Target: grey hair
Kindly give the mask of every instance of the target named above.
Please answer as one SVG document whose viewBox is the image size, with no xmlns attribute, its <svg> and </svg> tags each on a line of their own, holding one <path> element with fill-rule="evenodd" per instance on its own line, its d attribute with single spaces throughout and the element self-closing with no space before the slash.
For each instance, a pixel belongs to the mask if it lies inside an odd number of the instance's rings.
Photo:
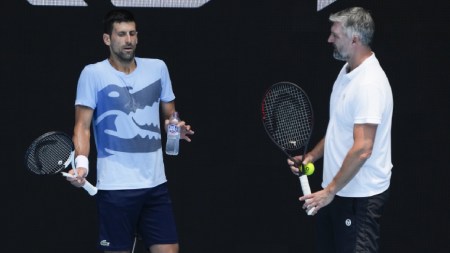
<svg viewBox="0 0 450 253">
<path fill-rule="evenodd" d="M 346 33 L 350 38 L 353 36 L 359 36 L 360 40 L 363 45 L 369 46 L 373 38 L 375 27 L 373 19 L 370 13 L 366 10 L 360 7 L 353 7 L 338 12 L 330 15 L 329 20 L 332 22 L 337 22 L 341 23 Z"/>
</svg>

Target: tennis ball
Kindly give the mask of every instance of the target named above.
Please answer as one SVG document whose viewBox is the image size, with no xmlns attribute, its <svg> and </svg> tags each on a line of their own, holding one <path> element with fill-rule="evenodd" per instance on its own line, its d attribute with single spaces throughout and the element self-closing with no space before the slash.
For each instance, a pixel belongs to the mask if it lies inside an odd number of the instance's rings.
<svg viewBox="0 0 450 253">
<path fill-rule="evenodd" d="M 310 162 L 310 163 L 307 164 L 303 166 L 304 170 L 304 174 L 308 176 L 313 174 L 315 169 L 315 168 L 314 164 Z"/>
</svg>

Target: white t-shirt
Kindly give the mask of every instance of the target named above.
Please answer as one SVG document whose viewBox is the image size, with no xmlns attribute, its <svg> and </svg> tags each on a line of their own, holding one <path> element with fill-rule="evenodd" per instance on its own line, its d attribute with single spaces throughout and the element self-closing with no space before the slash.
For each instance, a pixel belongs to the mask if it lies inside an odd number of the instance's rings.
<svg viewBox="0 0 450 253">
<path fill-rule="evenodd" d="M 391 156 L 391 128 L 393 108 L 393 99 L 390 84 L 376 57 L 373 54 L 360 65 L 349 73 L 346 73 L 347 63 L 343 66 L 334 84 L 330 100 L 330 118 L 325 138 L 324 165 L 322 188 L 330 183 L 341 167 L 344 159 L 353 144 L 353 130 L 355 124 L 369 123 L 378 124 L 372 154 L 352 180 L 342 189 L 336 195 L 347 197 L 366 197 L 375 195 L 384 191 L 389 187 L 392 167 Z"/>
<path fill-rule="evenodd" d="M 118 71 L 111 66 L 108 60 L 88 65 L 83 70 L 78 81 L 77 94 L 75 105 L 82 105 L 94 109 L 93 122 L 93 127 L 97 150 L 97 187 L 103 190 L 134 189 L 154 187 L 166 181 L 162 152 L 159 111 L 160 101 L 169 102 L 175 99 L 167 67 L 163 61 L 155 59 L 136 58 L 137 67 L 132 73 L 128 74 Z"/>
</svg>

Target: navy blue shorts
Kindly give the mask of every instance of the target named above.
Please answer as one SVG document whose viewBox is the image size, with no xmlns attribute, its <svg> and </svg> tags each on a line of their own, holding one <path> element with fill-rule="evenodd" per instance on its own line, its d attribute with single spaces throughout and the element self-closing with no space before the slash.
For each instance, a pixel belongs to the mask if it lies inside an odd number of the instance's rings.
<svg viewBox="0 0 450 253">
<path fill-rule="evenodd" d="M 132 249 L 133 243 L 137 232 L 144 242 L 146 248 L 156 244 L 173 244 L 178 242 L 171 201 L 166 182 L 153 188 L 130 190 L 101 190 L 96 194 L 99 222 L 99 237 L 98 246 L 100 250 L 107 251 L 124 251 Z"/>
<path fill-rule="evenodd" d="M 335 196 L 334 200 L 327 206 L 318 211 L 316 217 L 316 247 L 318 253 L 373 253 L 378 252 L 379 248 L 380 226 L 380 218 L 389 196 L 388 190 L 380 194 L 369 197 L 355 198 L 343 197 Z"/>
</svg>

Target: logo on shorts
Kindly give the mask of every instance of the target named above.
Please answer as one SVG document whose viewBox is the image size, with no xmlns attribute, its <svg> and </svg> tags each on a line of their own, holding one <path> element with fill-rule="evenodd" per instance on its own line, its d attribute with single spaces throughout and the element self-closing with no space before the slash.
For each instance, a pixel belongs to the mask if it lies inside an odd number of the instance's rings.
<svg viewBox="0 0 450 253">
<path fill-rule="evenodd" d="M 346 219 L 345 222 L 346 226 L 351 226 L 351 222 L 352 224 L 351 219 Z"/>
<path fill-rule="evenodd" d="M 109 242 L 106 240 L 102 240 L 100 243 L 101 246 L 110 246 L 110 242 Z"/>
</svg>

